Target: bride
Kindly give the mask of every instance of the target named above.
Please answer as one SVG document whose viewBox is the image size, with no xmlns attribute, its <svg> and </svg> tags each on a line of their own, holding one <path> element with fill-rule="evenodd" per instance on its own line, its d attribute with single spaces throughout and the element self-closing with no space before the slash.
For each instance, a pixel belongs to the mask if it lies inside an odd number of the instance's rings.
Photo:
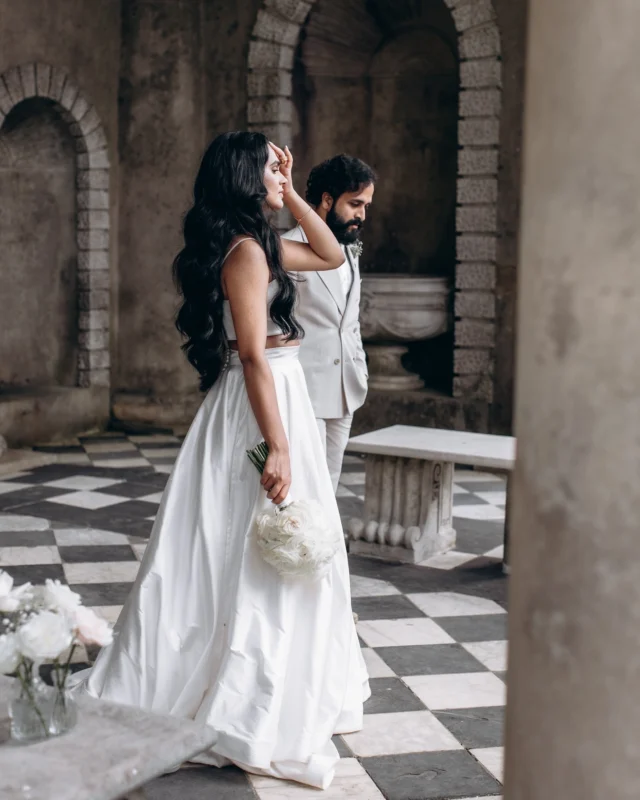
<svg viewBox="0 0 640 800">
<path fill-rule="evenodd" d="M 273 146 L 263 134 L 242 132 L 219 135 L 206 151 L 195 183 L 194 204 L 184 220 L 184 247 L 175 260 L 173 272 L 183 300 L 177 319 L 187 357 L 200 375 L 200 386 L 207 394 L 185 439 L 166 488 L 136 581 L 116 625 L 114 643 L 101 651 L 92 670 L 78 675 L 76 691 L 153 711 L 202 721 L 217 731 L 216 745 L 193 760 L 217 766 L 233 763 L 247 771 L 327 788 L 339 757 L 331 736 L 362 729 L 363 702 L 369 695 L 368 679 L 352 618 L 347 557 L 343 541 L 327 575 L 314 582 L 301 578 L 284 578 L 262 560 L 252 535 L 256 514 L 287 497 L 319 501 L 338 527 L 341 521 L 298 355 L 301 331 L 295 319 L 296 285 L 289 272 L 336 269 L 343 261 L 342 251 L 326 224 L 292 188 L 292 153 Z M 266 216 L 285 205 L 303 228 L 309 244 L 280 239 Z M 270 448 L 262 479 L 245 454 L 264 439 Z"/>
</svg>

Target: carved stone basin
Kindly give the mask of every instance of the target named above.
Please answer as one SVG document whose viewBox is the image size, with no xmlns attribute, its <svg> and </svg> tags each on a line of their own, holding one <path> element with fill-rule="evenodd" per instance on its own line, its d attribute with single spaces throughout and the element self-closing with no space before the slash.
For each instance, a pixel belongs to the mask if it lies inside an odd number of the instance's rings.
<svg viewBox="0 0 640 800">
<path fill-rule="evenodd" d="M 379 274 L 363 275 L 360 320 L 362 337 L 369 360 L 369 388 L 397 391 L 422 388 L 423 384 L 419 377 L 405 369 L 401 362 L 402 356 L 408 351 L 408 347 L 392 343 L 421 341 L 441 335 L 449 329 L 451 322 L 449 307 L 450 284 L 447 278 L 417 275 Z"/>
</svg>

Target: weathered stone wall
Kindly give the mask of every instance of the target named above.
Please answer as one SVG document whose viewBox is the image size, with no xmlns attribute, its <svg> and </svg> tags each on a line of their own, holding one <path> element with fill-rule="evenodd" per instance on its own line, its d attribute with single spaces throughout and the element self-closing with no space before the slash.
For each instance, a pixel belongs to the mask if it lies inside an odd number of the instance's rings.
<svg viewBox="0 0 640 800">
<path fill-rule="evenodd" d="M 502 107 L 500 123 L 500 167 L 498 175 L 498 192 L 497 215 L 498 238 L 495 291 L 495 323 L 494 394 L 490 412 L 490 429 L 497 433 L 512 433 L 514 395 L 515 321 L 518 265 L 518 234 L 520 219 L 522 128 L 523 124 L 526 31 L 528 0 L 493 0 L 496 10 L 502 48 Z"/>
<path fill-rule="evenodd" d="M 246 128 L 246 61 L 250 31 L 255 19 L 257 3 L 205 2 L 168 2 L 164 0 L 134 0 L 123 5 L 120 115 L 120 153 L 121 175 L 119 304 L 120 312 L 116 373 L 114 378 L 116 415 L 140 420 L 166 422 L 188 419 L 197 400 L 197 377 L 180 350 L 180 339 L 173 322 L 178 300 L 171 276 L 171 263 L 181 246 L 181 221 L 190 204 L 194 178 L 205 148 L 214 136 L 227 130 Z"/>
<path fill-rule="evenodd" d="M 0 315 L 0 392 L 44 386 L 75 386 L 77 379 L 78 333 L 77 326 L 77 279 L 75 153 L 73 137 L 51 101 L 40 98 L 32 98 L 14 107 L 0 130 L 0 207 L 2 211 L 2 224 L 0 228 L 0 265 L 3 311 Z"/>
<path fill-rule="evenodd" d="M 2 368 L 8 385 L 49 387 L 45 391 L 73 393 L 57 405 L 40 392 L 40 398 L 3 392 L 0 398 L 0 427 L 11 443 L 45 438 L 70 430 L 67 409 L 73 408 L 78 428 L 106 423 L 109 413 L 109 329 L 117 314 L 116 304 L 109 304 L 115 270 L 115 254 L 109 240 L 116 221 L 117 193 L 110 191 L 117 161 L 117 71 L 104 66 L 118 63 L 120 36 L 120 4 L 95 0 L 61 0 L 53 4 L 40 0 L 18 3 L 0 0 L 0 124 L 5 147 L 6 182 L 19 182 L 6 207 L 2 252 L 11 259 L 10 271 L 21 276 L 4 308 L 4 335 L 24 332 L 25 350 L 13 348 Z M 0 272 L 7 288 L 12 284 L 7 265 L 0 262 Z M 29 142 L 35 135 L 38 154 L 28 155 Z M 30 226 L 34 229 L 30 241 L 26 240 Z M 62 409 L 63 422 L 55 409 Z"/>
<path fill-rule="evenodd" d="M 180 246 L 181 218 L 188 208 L 195 172 L 205 144 L 205 83 L 202 66 L 201 4 L 197 2 L 167 2 L 163 0 L 133 0 L 123 5 L 120 71 L 119 136 L 120 180 L 119 273 L 119 325 L 114 389 L 154 396 L 181 395 L 192 381 L 179 348 L 180 341 L 172 322 L 177 302 L 171 276 L 171 263 Z"/>
<path fill-rule="evenodd" d="M 303 27 L 293 69 L 293 143 L 303 171 L 298 177 L 302 189 L 310 167 L 339 152 L 349 152 L 372 164 L 379 173 L 378 190 L 366 229 L 366 247 L 360 262 L 362 272 L 453 275 L 455 262 L 455 225 L 458 94 L 457 37 L 453 19 L 443 0 L 397 6 L 387 0 L 366 3 L 362 0 L 317 0 Z"/>
<path fill-rule="evenodd" d="M 117 102 L 120 37 L 120 2 L 99 0 L 25 0 L 19 3 L 12 0 L 0 0 L 0 74 L 17 65 L 36 62 L 58 67 L 68 73 L 94 105 L 105 129 L 111 163 L 116 164 L 117 138 Z"/>
</svg>

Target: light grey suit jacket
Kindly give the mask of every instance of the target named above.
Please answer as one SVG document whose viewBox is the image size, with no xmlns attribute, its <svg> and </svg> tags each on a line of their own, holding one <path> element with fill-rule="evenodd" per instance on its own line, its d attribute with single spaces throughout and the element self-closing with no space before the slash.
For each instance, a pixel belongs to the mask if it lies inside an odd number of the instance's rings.
<svg viewBox="0 0 640 800">
<path fill-rule="evenodd" d="M 347 298 L 337 270 L 298 273 L 297 287 L 299 297 L 295 315 L 306 331 L 301 345 L 300 358 L 316 418 L 329 419 L 340 418 L 351 414 L 363 404 L 366 396 L 368 375 L 365 355 L 360 334 L 359 313 L 361 283 L 358 259 L 343 246 L 346 260 L 351 265 L 353 276 L 352 287 Z M 284 234 L 284 238 L 306 242 L 306 237 L 302 228 L 298 227 Z"/>
</svg>

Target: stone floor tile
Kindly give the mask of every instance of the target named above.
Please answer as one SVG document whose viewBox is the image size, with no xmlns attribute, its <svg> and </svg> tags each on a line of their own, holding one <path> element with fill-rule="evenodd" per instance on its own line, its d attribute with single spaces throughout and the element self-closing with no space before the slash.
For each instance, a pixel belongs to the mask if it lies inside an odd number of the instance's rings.
<svg viewBox="0 0 640 800">
<path fill-rule="evenodd" d="M 463 647 L 491 671 L 496 672 L 504 672 L 507 668 L 507 643 L 505 639 L 501 641 L 487 641 L 468 643 L 463 643 Z"/>
<path fill-rule="evenodd" d="M 418 645 L 450 644 L 454 642 L 453 638 L 448 634 L 433 620 L 423 617 L 416 618 L 363 620 L 359 622 L 357 628 L 359 636 L 368 646 L 373 648 Z"/>
<path fill-rule="evenodd" d="M 500 791 L 500 785 L 466 750 L 443 752 L 424 752 L 363 759 L 363 765 L 388 800 L 449 800 L 460 799 L 476 795 L 481 796 Z"/>
<path fill-rule="evenodd" d="M 132 582 L 116 582 L 114 583 L 96 583 L 70 584 L 70 588 L 81 595 L 84 605 L 92 607 L 99 606 L 123 606 L 132 587 Z"/>
<path fill-rule="evenodd" d="M 499 781 L 503 783 L 504 761 L 504 749 L 502 746 L 476 749 L 471 750 L 472 755 Z"/>
<path fill-rule="evenodd" d="M 381 678 L 370 679 L 370 684 L 372 695 L 364 704 L 364 714 L 375 714 L 424 710 L 425 706 L 409 688 L 397 677 Z M 365 728 L 368 723 L 365 719 Z"/>
<path fill-rule="evenodd" d="M 396 595 L 400 594 L 399 590 L 392 584 L 387 581 L 364 577 L 356 575 L 350 575 L 351 593 L 352 598 L 361 597 L 392 595 Z"/>
<path fill-rule="evenodd" d="M 462 552 L 458 550 L 451 550 L 447 552 L 433 556 L 418 564 L 421 566 L 444 570 L 450 570 L 460 566 L 474 559 L 477 554 L 473 553 Z"/>
<path fill-rule="evenodd" d="M 366 715 L 363 731 L 344 735 L 345 742 L 357 757 L 428 751 L 439 751 L 461 749 L 462 745 L 455 738 L 429 710 L 383 713 Z"/>
<path fill-rule="evenodd" d="M 56 541 L 59 546 L 65 547 L 108 546 L 116 546 L 130 544 L 127 535 L 90 528 L 58 528 L 54 530 L 54 534 Z"/>
<path fill-rule="evenodd" d="M 144 789 L 147 800 L 224 800 L 255 800 L 255 794 L 245 773 L 233 766 L 220 769 L 213 767 L 187 765 L 178 771 L 158 778 L 146 784 Z"/>
<path fill-rule="evenodd" d="M 257 795 L 260 800 L 296 800 L 306 798 L 314 798 L 324 800 L 384 800 L 384 797 L 364 769 L 355 758 L 342 758 L 338 764 L 335 777 L 329 788 L 321 792 L 310 787 L 261 776 L 250 775 L 249 778 Z"/>
<path fill-rule="evenodd" d="M 408 676 L 443 675 L 458 673 L 486 672 L 487 668 L 470 654 L 459 644 L 414 645 L 376 648 L 376 651 L 398 676 Z"/>
<path fill-rule="evenodd" d="M 370 678 L 395 677 L 395 673 L 390 668 L 373 649 L 367 647 L 363 647 L 362 652 L 366 667 Z"/>
<path fill-rule="evenodd" d="M 494 614 L 506 614 L 505 610 L 497 604 L 490 600 L 475 596 L 471 596 L 454 592 L 434 592 L 421 594 L 411 594 L 407 597 L 427 616 L 436 618 L 443 617 L 464 616 Z"/>
<path fill-rule="evenodd" d="M 458 642 L 473 642 L 507 640 L 507 614 L 492 614 L 487 615 L 450 617 L 439 617 L 436 622 L 441 627 Z"/>
<path fill-rule="evenodd" d="M 503 745 L 504 738 L 504 726 L 505 710 L 504 706 L 493 707 L 453 709 L 433 712 L 439 720 L 461 743 L 466 749 L 481 748 L 489 748 Z"/>
<path fill-rule="evenodd" d="M 404 678 L 405 683 L 411 688 L 428 708 L 432 710 L 444 710 L 475 707 L 502 706 L 506 704 L 506 686 L 502 680 L 490 672 L 479 672 L 475 673 L 461 673 L 445 675 L 410 676 Z"/>
<path fill-rule="evenodd" d="M 58 549 L 55 545 L 47 545 L 43 546 L 28 546 L 24 547 L 18 546 L 0 548 L 0 568 L 13 567 L 13 566 L 59 564 L 61 559 Z"/>
<path fill-rule="evenodd" d="M 406 597 L 399 595 L 396 596 L 354 598 L 352 602 L 353 611 L 357 613 L 360 620 L 383 619 L 414 618 L 418 617 L 420 613 L 415 604 L 411 603 Z"/>
<path fill-rule="evenodd" d="M 136 557 L 129 543 L 117 545 L 91 545 L 69 546 L 61 546 L 58 548 L 63 562 L 68 564 L 73 563 L 77 563 L 82 564 L 96 562 L 102 563 L 111 562 L 119 562 L 134 561 Z"/>
<path fill-rule="evenodd" d="M 93 491 L 115 486 L 124 483 L 123 479 L 118 479 L 92 476 L 79 474 L 77 475 L 51 481 L 44 484 L 43 485 L 55 488 L 72 491 Z"/>
</svg>

